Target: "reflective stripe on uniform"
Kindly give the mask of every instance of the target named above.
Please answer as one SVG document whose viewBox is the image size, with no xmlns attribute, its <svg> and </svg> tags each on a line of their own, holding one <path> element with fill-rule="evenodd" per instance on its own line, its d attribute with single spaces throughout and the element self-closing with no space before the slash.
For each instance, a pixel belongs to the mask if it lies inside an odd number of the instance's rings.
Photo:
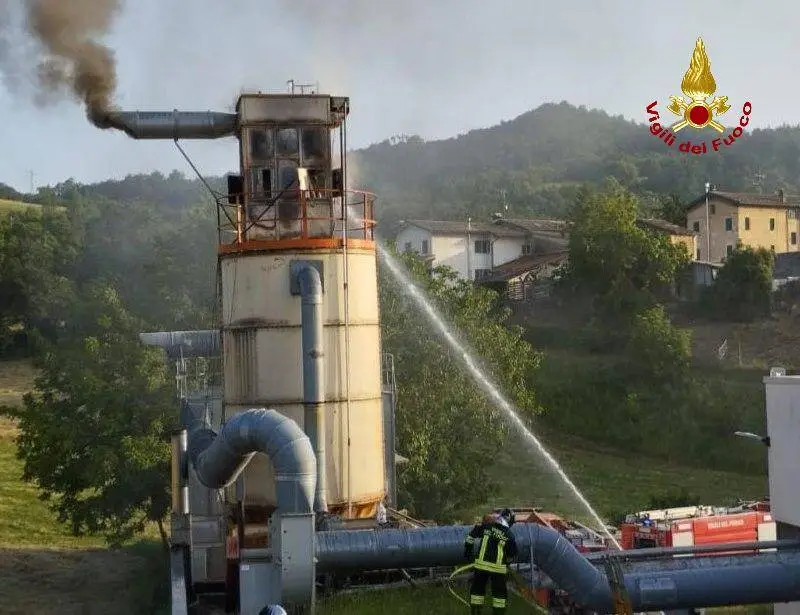
<svg viewBox="0 0 800 615">
<path fill-rule="evenodd" d="M 507 568 L 504 560 L 506 540 L 497 539 L 497 552 L 494 561 L 487 561 L 485 558 L 486 552 L 491 536 L 486 532 L 481 541 L 481 545 L 479 553 L 474 563 L 474 568 L 489 572 L 506 574 Z"/>
<path fill-rule="evenodd" d="M 480 606 L 484 605 L 485 601 L 485 597 L 482 595 L 471 595 L 470 598 L 470 604 L 473 605 Z"/>
<path fill-rule="evenodd" d="M 492 607 L 495 608 L 505 608 L 506 606 L 506 599 L 504 598 L 494 598 L 493 596 L 492 601 Z"/>
</svg>

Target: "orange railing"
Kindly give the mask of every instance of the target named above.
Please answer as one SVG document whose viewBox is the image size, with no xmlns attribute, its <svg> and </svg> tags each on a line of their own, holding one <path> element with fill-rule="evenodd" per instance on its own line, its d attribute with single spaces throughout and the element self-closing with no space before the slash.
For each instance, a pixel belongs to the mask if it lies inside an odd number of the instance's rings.
<svg viewBox="0 0 800 615">
<path fill-rule="evenodd" d="M 219 214 L 218 227 L 220 244 L 234 245 L 253 240 L 264 240 L 313 239 L 345 237 L 370 241 L 374 240 L 374 209 L 375 195 L 366 191 L 321 189 L 305 190 L 292 189 L 278 192 L 245 195 L 230 195 L 217 199 Z"/>
</svg>

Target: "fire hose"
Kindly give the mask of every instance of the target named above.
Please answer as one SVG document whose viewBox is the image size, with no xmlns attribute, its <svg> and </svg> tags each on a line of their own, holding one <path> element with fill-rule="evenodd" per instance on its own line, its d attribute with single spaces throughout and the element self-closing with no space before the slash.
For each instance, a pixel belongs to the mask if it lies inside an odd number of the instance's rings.
<svg viewBox="0 0 800 615">
<path fill-rule="evenodd" d="M 547 615 L 547 610 L 540 606 L 536 601 L 534 593 L 526 584 L 519 574 L 509 568 L 508 575 L 511 579 L 518 594 L 536 611 L 542 615 Z M 447 586 L 450 593 L 453 597 L 468 608 L 470 607 L 470 603 L 453 588 L 453 581 L 459 576 L 469 571 L 474 568 L 474 564 L 469 564 L 454 570 L 452 574 L 448 577 Z"/>
</svg>

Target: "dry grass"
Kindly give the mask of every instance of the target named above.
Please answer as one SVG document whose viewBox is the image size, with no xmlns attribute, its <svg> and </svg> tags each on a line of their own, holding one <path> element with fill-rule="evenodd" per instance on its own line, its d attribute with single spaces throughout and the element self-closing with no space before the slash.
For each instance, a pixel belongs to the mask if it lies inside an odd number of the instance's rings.
<svg viewBox="0 0 800 615">
<path fill-rule="evenodd" d="M 146 612 L 146 596 L 135 595 L 140 586 L 130 583 L 148 566 L 148 558 L 125 551 L 112 551 L 105 549 L 79 550 L 58 550 L 1 548 L 0 553 L 0 576 L 3 580 L 3 601 L 2 612 L 6 615 L 30 615 L 52 613 L 76 615 L 136 614 Z"/>
</svg>

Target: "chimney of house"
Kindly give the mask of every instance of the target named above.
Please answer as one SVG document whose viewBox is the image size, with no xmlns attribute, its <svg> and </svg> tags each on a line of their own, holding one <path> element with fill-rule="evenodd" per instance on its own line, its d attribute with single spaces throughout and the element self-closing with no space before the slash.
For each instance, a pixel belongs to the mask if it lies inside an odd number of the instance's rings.
<svg viewBox="0 0 800 615">
<path fill-rule="evenodd" d="M 780 189 L 778 190 L 778 194 L 781 203 L 786 203 L 786 197 L 784 189 Z"/>
</svg>

